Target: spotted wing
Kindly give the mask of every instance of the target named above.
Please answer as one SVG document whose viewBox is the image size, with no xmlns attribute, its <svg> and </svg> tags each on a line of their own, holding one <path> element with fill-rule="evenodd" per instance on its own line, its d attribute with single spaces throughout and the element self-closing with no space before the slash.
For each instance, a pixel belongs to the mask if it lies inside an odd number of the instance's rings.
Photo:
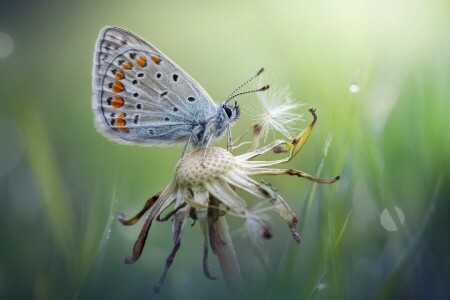
<svg viewBox="0 0 450 300">
<path fill-rule="evenodd" d="M 95 123 L 98 130 L 110 139 L 120 142 L 153 145 L 166 145 L 187 140 L 195 125 L 204 123 L 216 115 L 217 106 L 203 88 L 193 79 L 160 51 L 136 35 L 121 28 L 105 27 L 100 32 L 95 48 L 93 74 L 93 95 L 92 104 L 95 117 Z"/>
</svg>

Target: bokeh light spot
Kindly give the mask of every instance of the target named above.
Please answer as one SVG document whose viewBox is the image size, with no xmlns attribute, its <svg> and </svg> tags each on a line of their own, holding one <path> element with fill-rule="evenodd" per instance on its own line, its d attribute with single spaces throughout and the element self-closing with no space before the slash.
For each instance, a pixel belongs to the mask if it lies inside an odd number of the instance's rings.
<svg viewBox="0 0 450 300">
<path fill-rule="evenodd" d="M 11 37 L 8 33 L 0 31 L 0 58 L 4 58 L 8 56 L 12 53 L 14 47 L 14 43 Z"/>
<path fill-rule="evenodd" d="M 352 93 L 358 93 L 360 90 L 360 88 L 358 84 L 356 83 L 352 83 L 349 87 L 349 91 Z"/>
<path fill-rule="evenodd" d="M 380 216 L 380 222 L 383 228 L 388 231 L 397 231 L 398 229 L 398 220 L 400 221 L 400 225 L 404 225 L 405 217 L 403 211 L 399 208 L 395 206 L 394 211 L 397 215 L 393 217 L 390 212 L 386 209 L 384 209 Z"/>
</svg>

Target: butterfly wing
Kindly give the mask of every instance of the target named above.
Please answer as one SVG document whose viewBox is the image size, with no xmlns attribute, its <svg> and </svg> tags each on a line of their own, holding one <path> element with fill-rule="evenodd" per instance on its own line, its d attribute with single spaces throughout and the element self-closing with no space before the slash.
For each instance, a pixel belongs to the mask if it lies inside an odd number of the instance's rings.
<svg viewBox="0 0 450 300">
<path fill-rule="evenodd" d="M 112 27 L 105 27 L 100 32 L 95 48 L 93 74 L 93 95 L 92 104 L 97 129 L 108 138 L 120 142 L 153 145 L 167 145 L 188 140 L 193 128 L 199 124 L 203 124 L 216 115 L 217 106 L 203 88 L 193 79 L 160 51 L 135 34 L 120 28 Z"/>
</svg>

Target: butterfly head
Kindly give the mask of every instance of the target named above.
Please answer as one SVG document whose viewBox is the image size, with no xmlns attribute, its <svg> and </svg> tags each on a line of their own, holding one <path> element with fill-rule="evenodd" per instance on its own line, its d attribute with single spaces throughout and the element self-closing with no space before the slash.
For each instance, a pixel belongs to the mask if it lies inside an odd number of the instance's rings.
<svg viewBox="0 0 450 300">
<path fill-rule="evenodd" d="M 222 104 L 221 108 L 220 109 L 220 114 L 223 120 L 228 123 L 232 123 L 236 121 L 239 117 L 240 113 L 240 109 L 236 101 L 234 105 L 234 106 L 226 103 Z"/>
</svg>

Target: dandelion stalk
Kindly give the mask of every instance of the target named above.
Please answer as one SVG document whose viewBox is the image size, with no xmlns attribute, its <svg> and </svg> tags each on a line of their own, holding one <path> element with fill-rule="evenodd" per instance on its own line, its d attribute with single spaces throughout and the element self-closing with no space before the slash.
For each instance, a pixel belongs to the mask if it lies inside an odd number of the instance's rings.
<svg viewBox="0 0 450 300">
<path fill-rule="evenodd" d="M 219 217 L 210 230 L 211 245 L 218 258 L 219 262 L 231 299 L 243 299 L 247 298 L 247 292 L 242 277 L 234 249 L 231 237 L 230 236 L 228 226 L 225 217 Z"/>
</svg>

